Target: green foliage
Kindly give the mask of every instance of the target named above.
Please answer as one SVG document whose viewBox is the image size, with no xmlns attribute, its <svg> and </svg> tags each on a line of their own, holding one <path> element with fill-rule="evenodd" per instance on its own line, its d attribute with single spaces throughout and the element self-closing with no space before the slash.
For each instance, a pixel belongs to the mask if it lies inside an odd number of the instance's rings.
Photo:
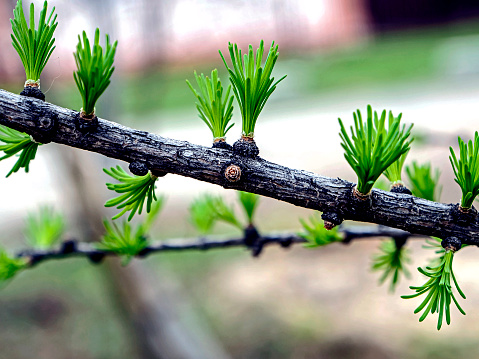
<svg viewBox="0 0 479 359">
<path fill-rule="evenodd" d="M 460 186 L 462 191 L 461 206 L 466 209 L 470 208 L 474 200 L 479 193 L 479 135 L 477 131 L 475 132 L 474 143 L 471 139 L 467 144 L 458 136 L 458 140 L 460 153 L 459 161 L 457 158 L 451 146 L 450 149 L 451 154 L 450 161 L 456 177 L 455 180 Z"/>
<path fill-rule="evenodd" d="M 402 170 L 406 159 L 409 152 L 409 150 L 402 154 L 399 159 L 392 163 L 384 172 L 385 177 L 393 184 L 403 184 L 401 180 L 402 176 Z M 402 117 L 402 114 L 399 114 L 398 117 L 394 117 L 391 112 L 388 118 L 388 127 L 391 128 L 393 120 L 400 121 Z"/>
<path fill-rule="evenodd" d="M 124 209 L 118 214 L 111 219 L 117 219 L 130 210 L 128 221 L 130 221 L 136 213 L 141 214 L 142 212 L 145 201 L 146 201 L 146 210 L 149 214 L 153 200 L 157 200 L 155 192 L 155 183 L 158 178 L 150 173 L 143 176 L 128 175 L 120 166 L 115 167 L 117 168 L 103 169 L 104 172 L 120 182 L 117 184 L 106 183 L 107 188 L 120 194 L 120 196 L 109 200 L 105 203 L 105 207 L 111 207 L 116 206 L 117 209 Z"/>
<path fill-rule="evenodd" d="M 304 247 L 310 248 L 314 248 L 327 245 L 336 242 L 340 242 L 344 239 L 342 235 L 338 232 L 338 226 L 328 231 L 324 226 L 324 222 L 320 218 L 317 213 L 309 217 L 309 224 L 304 220 L 300 218 L 300 223 L 302 224 L 304 232 L 297 234 L 309 242 Z"/>
<path fill-rule="evenodd" d="M 374 188 L 382 190 L 388 192 L 386 191 L 390 191 L 391 187 L 389 182 L 385 179 L 380 177 L 375 183 L 374 186 Z"/>
<path fill-rule="evenodd" d="M 442 188 L 438 183 L 439 181 L 440 172 L 438 168 L 432 174 L 431 164 L 427 163 L 422 165 L 418 165 L 415 161 L 410 165 L 406 166 L 406 172 L 409 179 L 411 186 L 411 191 L 414 196 L 426 199 L 432 201 L 439 201 Z"/>
<path fill-rule="evenodd" d="M 368 105 L 367 110 L 368 114 L 367 121 L 363 123 L 360 111 L 353 113 L 355 128 L 351 127 L 351 139 L 348 134 L 340 118 L 339 121 L 341 129 L 340 136 L 342 140 L 342 146 L 345 151 L 345 158 L 356 173 L 358 177 L 358 183 L 357 190 L 363 194 L 368 194 L 372 188 L 375 182 L 381 174 L 404 154 L 408 151 L 412 140 L 408 140 L 412 126 L 406 129 L 405 125 L 400 127 L 400 116 L 395 118 L 390 111 L 389 116 L 388 128 L 385 127 L 386 111 L 384 110 L 379 119 L 376 110 L 373 117 L 372 107 Z"/>
<path fill-rule="evenodd" d="M 30 162 L 35 159 L 36 154 L 39 144 L 33 141 L 29 135 L 12 129 L 2 125 L 0 125 L 0 141 L 5 144 L 0 145 L 0 151 L 2 151 L 6 154 L 0 158 L 0 161 L 18 154 L 18 159 L 13 167 L 9 172 L 6 177 L 8 177 L 13 173 L 17 172 L 20 168 L 25 168 L 25 172 L 29 173 Z"/>
<path fill-rule="evenodd" d="M 58 24 L 56 21 L 57 15 L 53 17 L 55 6 L 51 11 L 48 19 L 46 19 L 47 9 L 47 1 L 44 2 L 42 11 L 40 13 L 38 28 L 35 30 L 34 11 L 34 3 L 30 4 L 30 17 L 29 22 L 30 27 L 28 27 L 22 5 L 22 0 L 18 0 L 14 12 L 14 18 L 10 19 L 13 33 L 11 36 L 13 46 L 19 55 L 25 70 L 27 81 L 30 81 L 39 83 L 40 76 L 53 51 L 55 48 L 53 34 Z"/>
<path fill-rule="evenodd" d="M 206 194 L 194 200 L 190 207 L 190 215 L 191 221 L 197 230 L 203 235 L 211 231 L 216 221 L 222 221 L 231 225 L 232 225 L 241 230 L 244 228 L 236 217 L 233 208 L 227 205 L 224 201 L 222 197 Z"/>
<path fill-rule="evenodd" d="M 136 228 L 132 227 L 130 223 L 124 221 L 121 225 L 117 225 L 115 222 L 111 223 L 104 219 L 104 224 L 106 231 L 105 235 L 102 237 L 101 242 L 97 244 L 97 248 L 101 250 L 111 251 L 123 257 L 122 265 L 125 265 L 129 263 L 132 258 L 148 246 L 147 236 L 154 222 L 157 218 L 161 211 L 165 202 L 165 196 L 160 196 L 156 202 L 152 204 L 150 211 L 143 222 L 139 224 Z"/>
<path fill-rule="evenodd" d="M 234 226 L 243 231 L 243 227 L 236 217 L 233 208 L 226 204 L 221 196 L 208 196 L 208 202 L 212 210 L 214 216 L 217 220 L 222 221 L 229 224 Z"/>
<path fill-rule="evenodd" d="M 279 82 L 283 80 L 286 76 L 283 77 L 274 83 L 274 78 L 271 77 L 273 69 L 278 57 L 278 46 L 273 42 L 266 59 L 264 66 L 262 66 L 262 62 L 264 49 L 264 43 L 262 39 L 256 53 L 256 58 L 252 47 L 250 44 L 248 53 L 243 56 L 241 51 L 236 44 L 229 43 L 229 51 L 232 63 L 233 69 L 228 66 L 223 55 L 220 50 L 220 54 L 229 73 L 234 93 L 240 107 L 242 118 L 242 132 L 244 136 L 253 137 L 256 122 L 260 113 Z"/>
<path fill-rule="evenodd" d="M 242 191 L 238 191 L 238 197 L 241 205 L 244 210 L 249 224 L 252 224 L 255 211 L 259 202 L 260 196 L 256 194 Z"/>
<path fill-rule="evenodd" d="M 21 270 L 27 268 L 27 262 L 23 259 L 18 259 L 10 257 L 1 247 L 0 249 L 0 283 L 12 278 Z"/>
<path fill-rule="evenodd" d="M 426 266 L 424 269 L 419 267 L 418 271 L 429 278 L 425 284 L 417 287 L 412 286 L 409 288 L 416 292 L 415 294 L 402 296 L 402 298 L 407 299 L 414 298 L 427 293 L 422 303 L 418 306 L 414 312 L 415 314 L 424 309 L 419 321 L 421 322 L 426 318 L 429 313 L 433 314 L 438 313 L 437 328 L 439 331 L 443 323 L 444 313 L 446 317 L 446 323 L 450 325 L 450 307 L 452 300 L 460 312 L 465 315 L 465 313 L 458 303 L 452 291 L 451 278 L 459 294 L 465 299 L 466 297 L 459 287 L 452 268 L 454 252 L 450 250 L 446 250 L 436 266 Z"/>
<path fill-rule="evenodd" d="M 218 72 L 216 68 L 211 74 L 211 79 L 204 75 L 198 76 L 196 70 L 194 74 L 201 93 L 198 93 L 187 79 L 186 81 L 191 90 L 199 101 L 196 106 L 199 113 L 199 117 L 204 121 L 211 131 L 215 140 L 218 139 L 224 139 L 228 131 L 234 124 L 228 125 L 233 115 L 233 96 L 230 97 L 231 85 L 229 85 L 223 98 L 223 88 L 220 80 L 218 77 Z"/>
<path fill-rule="evenodd" d="M 149 233 L 154 222 L 158 217 L 161 212 L 166 201 L 166 197 L 162 195 L 158 196 L 156 201 L 152 203 L 151 207 L 150 212 L 147 213 L 145 220 L 141 223 L 144 233 Z"/>
<path fill-rule="evenodd" d="M 117 45 L 117 40 L 112 46 L 110 43 L 109 34 L 106 35 L 106 42 L 104 51 L 99 43 L 100 35 L 98 27 L 95 32 L 94 44 L 90 48 L 90 43 L 85 31 L 83 31 L 83 44 L 82 37 L 78 36 L 79 41 L 77 46 L 77 50 L 74 54 L 77 70 L 74 74 L 74 78 L 77 86 L 81 94 L 83 102 L 83 112 L 87 115 L 93 115 L 96 102 L 110 84 L 110 79 L 114 71 L 113 63 Z"/>
<path fill-rule="evenodd" d="M 379 247 L 380 253 L 374 255 L 372 259 L 372 270 L 383 272 L 378 283 L 383 284 L 389 277 L 391 280 L 389 288 L 390 292 L 394 292 L 396 287 L 399 282 L 401 275 L 410 278 L 410 273 L 406 267 L 406 264 L 411 262 L 409 250 L 404 246 L 398 248 L 394 239 L 382 241 Z"/>
<path fill-rule="evenodd" d="M 46 206 L 41 208 L 37 213 L 29 213 L 26 220 L 25 234 L 28 241 L 32 246 L 41 249 L 46 249 L 50 248 L 59 242 L 63 234 L 65 227 L 65 220 L 63 214 L 53 211 L 55 210 L 51 207 Z"/>
<path fill-rule="evenodd" d="M 106 232 L 102 237 L 101 242 L 97 244 L 97 248 L 101 250 L 112 251 L 119 255 L 124 257 L 122 264 L 125 265 L 129 263 L 132 258 L 142 250 L 148 246 L 148 244 L 143 227 L 140 225 L 135 229 L 128 222 L 124 221 L 120 227 L 114 222 L 111 223 L 106 220 L 103 221 Z"/>
<path fill-rule="evenodd" d="M 216 220 L 215 213 L 213 209 L 209 200 L 210 195 L 203 195 L 192 202 L 189 209 L 191 222 L 201 235 L 205 235 L 211 231 L 214 225 Z"/>
<path fill-rule="evenodd" d="M 392 165 L 387 168 L 384 172 L 385 177 L 391 182 L 391 185 L 398 184 L 403 184 L 402 180 L 402 169 L 404 165 L 404 163 L 409 152 L 409 150 L 400 156 L 398 160 L 395 161 Z"/>
</svg>

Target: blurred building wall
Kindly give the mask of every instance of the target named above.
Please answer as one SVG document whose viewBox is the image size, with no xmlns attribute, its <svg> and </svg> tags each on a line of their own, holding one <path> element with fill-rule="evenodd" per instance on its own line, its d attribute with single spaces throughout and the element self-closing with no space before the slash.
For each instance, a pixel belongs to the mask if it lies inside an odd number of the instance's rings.
<svg viewBox="0 0 479 359">
<path fill-rule="evenodd" d="M 185 64 L 218 59 L 218 49 L 225 51 L 229 41 L 234 42 L 245 48 L 249 43 L 256 44 L 263 38 L 267 44 L 274 40 L 280 45 L 281 51 L 313 51 L 318 48 L 343 46 L 358 41 L 368 34 L 368 17 L 363 0 L 318 0 L 314 1 L 300 0 L 235 0 L 231 1 L 211 0 L 171 0 L 167 1 L 145 0 L 117 0 L 109 3 L 110 11 L 106 11 L 104 16 L 111 16 L 119 43 L 116 61 L 118 67 L 128 71 L 135 71 L 164 64 Z M 56 49 L 46 70 L 53 77 L 58 77 L 60 73 L 70 76 L 74 66 L 72 53 L 75 49 L 78 35 L 84 28 L 91 37 L 97 25 L 102 31 L 102 24 L 92 22 L 97 17 L 95 2 L 72 0 L 49 0 L 49 6 L 56 6 L 59 23 L 56 33 Z M 9 0 L 0 2 L 0 44 L 3 50 L 0 55 L 0 81 L 18 81 L 23 74 L 21 64 L 10 43 L 10 22 L 15 2 Z M 43 1 L 35 0 L 37 12 Z M 23 5 L 27 9 L 28 0 Z M 55 60 L 55 66 L 50 65 Z"/>
<path fill-rule="evenodd" d="M 374 32 L 460 19 L 479 14 L 479 4 L 477 0 L 258 0 L 119 0 L 107 2 L 108 10 L 102 10 L 102 15 L 98 16 L 98 2 L 90 0 L 49 0 L 49 6 L 56 6 L 59 22 L 56 34 L 57 47 L 46 70 L 51 77 L 71 76 L 74 66 L 72 53 L 76 47 L 78 34 L 85 29 L 91 37 L 96 26 L 107 32 L 103 23 L 96 23 L 95 19 L 108 16 L 104 24 L 113 24 L 115 37 L 120 41 L 116 61 L 117 67 L 125 71 L 148 71 L 153 67 L 165 65 L 180 65 L 218 60 L 218 49 L 226 51 L 228 42 L 237 42 L 243 49 L 249 44 L 258 44 L 262 38 L 267 44 L 274 40 L 279 44 L 281 52 L 315 52 L 319 49 L 343 47 L 362 41 Z M 20 61 L 11 44 L 9 19 L 12 15 L 16 0 L 2 0 L 0 6 L 0 81 L 17 81 L 24 76 Z M 43 0 L 33 0 L 38 12 Z M 30 0 L 26 0 L 24 4 L 26 10 Z"/>
<path fill-rule="evenodd" d="M 366 5 L 371 16 L 372 23 L 376 31 L 385 31 L 401 29 L 425 25 L 436 24 L 470 18 L 479 16 L 479 1 L 475 0 L 387 0 L 367 0 Z"/>
</svg>

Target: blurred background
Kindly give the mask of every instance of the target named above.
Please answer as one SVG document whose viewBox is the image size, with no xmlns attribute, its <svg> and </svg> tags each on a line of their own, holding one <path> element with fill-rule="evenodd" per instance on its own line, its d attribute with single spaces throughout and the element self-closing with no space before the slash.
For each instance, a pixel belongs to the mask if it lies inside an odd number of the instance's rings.
<svg viewBox="0 0 479 359">
<path fill-rule="evenodd" d="M 217 67 L 224 81 L 227 77 L 218 50 L 226 54 L 228 41 L 256 47 L 261 39 L 279 44 L 280 54 L 274 76 L 288 75 L 271 97 L 257 123 L 256 140 L 263 158 L 283 165 L 355 181 L 355 176 L 344 160 L 339 139 L 338 117 L 351 124 L 353 111 L 371 106 L 403 113 L 403 121 L 414 124 L 415 141 L 407 161 L 427 162 L 441 169 L 442 202 L 458 202 L 461 195 L 448 160 L 448 146 L 456 148 L 458 135 L 471 139 L 479 121 L 479 2 L 475 0 L 230 0 L 103 0 L 50 0 L 58 13 L 57 46 L 41 78 L 42 88 L 49 102 L 79 111 L 82 102 L 73 80 L 73 55 L 81 30 L 92 36 L 96 27 L 119 41 L 114 79 L 97 106 L 97 116 L 139 129 L 207 146 L 211 144 L 211 133 L 196 115 L 195 100 L 184 79 L 193 80 L 193 70 L 207 74 Z M 122 268 L 114 259 L 95 267 L 82 258 L 45 263 L 16 277 L 0 292 L 0 358 L 287 358 L 479 358 L 477 335 L 479 328 L 479 285 L 475 274 L 479 270 L 476 248 L 468 248 L 456 255 L 455 273 L 468 299 L 462 303 L 467 317 L 453 309 L 452 325 L 437 332 L 435 316 L 420 324 L 413 312 L 420 300 L 400 300 L 400 295 L 409 294 L 408 286 L 422 284 L 424 280 L 414 268 L 425 265 L 432 252 L 421 248 L 421 241 L 409 241 L 413 254 L 412 279 L 402 283 L 394 295 L 377 285 L 378 274 L 370 272 L 371 258 L 380 241 L 371 240 L 313 250 L 267 248 L 259 258 L 253 258 L 244 248 L 197 253 L 159 254 Z M 0 244 L 14 252 L 26 247 L 23 231 L 25 215 L 47 203 L 68 216 L 68 237 L 95 242 L 102 233 L 101 219 L 117 213 L 102 206 L 111 195 L 104 184 L 110 180 L 100 169 L 121 163 L 52 143 L 41 147 L 28 175 L 22 172 L 0 179 Z M 167 202 L 153 234 L 154 240 L 198 236 L 188 218 L 189 203 L 201 192 L 219 193 L 236 206 L 236 192 L 169 174 L 158 181 L 158 192 L 166 195 Z M 21 63 L 11 44 L 9 22 L 16 0 L 0 1 L 0 87 L 19 94 L 25 80 Z M 256 223 L 260 232 L 299 231 L 299 220 L 312 212 L 270 199 L 262 198 Z M 235 110 L 235 125 L 228 135 L 231 144 L 239 137 L 241 126 L 239 112 Z M 222 237 L 242 235 L 226 226 L 218 226 L 213 234 Z M 0 162 L 0 173 L 6 174 L 13 164 L 13 159 Z M 34 1 L 39 10 L 43 1 Z"/>
</svg>

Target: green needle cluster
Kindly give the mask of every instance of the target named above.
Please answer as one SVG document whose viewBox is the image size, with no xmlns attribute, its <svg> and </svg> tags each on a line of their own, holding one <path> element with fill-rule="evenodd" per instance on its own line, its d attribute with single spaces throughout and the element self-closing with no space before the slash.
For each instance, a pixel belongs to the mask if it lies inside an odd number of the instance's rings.
<svg viewBox="0 0 479 359">
<path fill-rule="evenodd" d="M 425 284 L 417 287 L 412 286 L 409 288 L 416 292 L 415 294 L 402 296 L 402 298 L 407 299 L 414 298 L 424 294 L 427 294 L 422 303 L 418 306 L 414 312 L 416 314 L 423 310 L 423 312 L 419 320 L 421 322 L 426 318 L 429 313 L 433 314 L 438 313 L 437 329 L 440 330 L 443 322 L 444 314 L 446 318 L 446 323 L 450 325 L 450 306 L 452 301 L 464 316 L 465 313 L 458 303 L 452 291 L 451 278 L 461 297 L 466 298 L 458 285 L 457 281 L 453 272 L 452 265 L 454 253 L 452 250 L 446 250 L 440 259 L 440 263 L 435 267 L 428 266 L 424 269 L 419 267 L 418 271 L 429 278 Z"/>
<path fill-rule="evenodd" d="M 238 197 L 241 205 L 246 215 L 249 224 L 252 224 L 253 222 L 254 215 L 257 207 L 259 203 L 260 196 L 256 194 L 247 192 L 239 191 L 238 192 Z"/>
<path fill-rule="evenodd" d="M 194 200 L 190 207 L 190 214 L 191 222 L 202 235 L 206 234 L 211 231 L 214 225 L 217 221 L 221 221 L 231 225 L 241 230 L 244 228 L 237 218 L 232 207 L 228 206 L 224 201 L 222 197 L 206 194 Z"/>
<path fill-rule="evenodd" d="M 121 226 L 119 226 L 115 223 L 111 223 L 105 220 L 104 225 L 106 232 L 103 236 L 100 243 L 96 244 L 98 249 L 114 252 L 119 255 L 124 257 L 122 264 L 125 265 L 129 263 L 131 259 L 147 246 L 148 244 L 143 227 L 140 225 L 135 229 L 127 222 L 123 222 Z"/>
<path fill-rule="evenodd" d="M 439 169 L 436 169 L 433 174 L 431 167 L 432 164 L 428 163 L 421 165 L 414 161 L 411 166 L 406 166 L 406 172 L 409 179 L 409 183 L 411 184 L 411 191 L 414 196 L 426 199 L 432 201 L 439 201 L 442 190 L 442 187 L 438 184 L 440 175 Z"/>
<path fill-rule="evenodd" d="M 214 211 L 209 200 L 209 195 L 203 195 L 192 202 L 189 208 L 191 222 L 198 232 L 202 235 L 204 235 L 211 232 L 216 220 Z"/>
<path fill-rule="evenodd" d="M 348 134 L 340 118 L 339 121 L 341 129 L 340 136 L 342 140 L 341 144 L 345 151 L 345 158 L 356 173 L 358 177 L 358 182 L 357 189 L 361 194 L 368 195 L 374 184 L 381 174 L 404 154 L 409 151 L 411 140 L 408 139 L 412 125 L 406 129 L 405 125 L 400 126 L 400 117 L 394 117 L 390 111 L 389 116 L 388 129 L 385 124 L 386 118 L 386 111 L 384 110 L 379 118 L 377 112 L 374 112 L 374 118 L 371 106 L 367 106 L 367 120 L 363 122 L 360 111 L 353 113 L 354 121 L 354 129 L 351 125 L 351 138 Z"/>
<path fill-rule="evenodd" d="M 197 109 L 199 113 L 199 117 L 204 121 L 211 131 L 215 140 L 224 140 L 227 132 L 234 124 L 228 125 L 233 115 L 233 96 L 230 97 L 231 85 L 229 85 L 223 97 L 223 88 L 219 78 L 217 68 L 211 72 L 211 79 L 203 74 L 197 75 L 196 71 L 194 73 L 200 92 L 196 91 L 188 80 L 186 81 L 191 90 L 198 100 Z"/>
<path fill-rule="evenodd" d="M 338 232 L 338 227 L 335 227 L 328 231 L 324 226 L 324 222 L 320 219 L 319 215 L 316 214 L 309 217 L 309 223 L 301 218 L 300 221 L 304 232 L 297 234 L 309 242 L 304 247 L 310 248 L 314 248 L 331 244 L 336 242 L 340 242 L 344 239 L 342 235 Z"/>
<path fill-rule="evenodd" d="M 232 225 L 241 230 L 244 228 L 237 218 L 232 207 L 227 205 L 224 201 L 222 197 L 218 196 L 207 196 L 207 201 L 212 211 L 214 217 L 218 220 Z"/>
<path fill-rule="evenodd" d="M 155 192 L 155 183 L 158 178 L 150 173 L 143 176 L 132 176 L 127 173 L 119 166 L 115 167 L 117 168 L 103 169 L 104 172 L 121 183 L 115 184 L 106 183 L 107 188 L 120 194 L 120 196 L 109 200 L 105 203 L 105 207 L 115 207 L 123 210 L 111 219 L 117 219 L 130 210 L 128 221 L 130 221 L 136 213 L 141 214 L 146 200 L 146 210 L 148 214 L 150 212 L 153 200 L 157 200 Z"/>
<path fill-rule="evenodd" d="M 14 18 L 10 19 L 13 33 L 11 36 L 13 46 L 19 55 L 24 67 L 27 79 L 27 83 L 35 83 L 39 85 L 40 76 L 53 51 L 55 48 L 53 34 L 58 24 L 56 21 L 57 15 L 53 16 L 55 8 L 52 9 L 48 18 L 46 18 L 47 10 L 47 1 L 44 2 L 42 11 L 40 13 L 38 29 L 35 29 L 34 12 L 34 3 L 30 4 L 30 12 L 29 27 L 28 27 L 22 5 L 22 0 L 18 0 L 14 12 Z"/>
<path fill-rule="evenodd" d="M 90 43 L 85 31 L 84 30 L 82 38 L 78 36 L 79 41 L 77 46 L 77 50 L 74 54 L 77 70 L 74 74 L 74 79 L 82 97 L 83 105 L 82 111 L 87 117 L 94 115 L 95 106 L 96 102 L 110 84 L 110 79 L 114 71 L 113 63 L 117 45 L 117 40 L 112 46 L 110 43 L 109 35 L 106 35 L 106 39 L 105 50 L 99 45 L 100 37 L 100 33 L 98 27 L 95 32 L 94 44 L 91 48 Z"/>
<path fill-rule="evenodd" d="M 391 182 L 391 185 L 399 184 L 403 185 L 402 178 L 402 170 L 406 159 L 409 152 L 409 150 L 401 155 L 398 160 L 392 163 L 384 172 L 385 177 Z M 401 113 L 396 117 L 392 116 L 394 115 L 390 111 L 388 119 L 388 127 L 391 128 L 393 121 L 400 121 L 402 117 Z"/>
<path fill-rule="evenodd" d="M 21 270 L 26 268 L 27 266 L 25 259 L 19 259 L 10 257 L 1 247 L 0 250 L 0 284 L 5 281 L 12 278 Z"/>
<path fill-rule="evenodd" d="M 459 150 L 459 161 L 457 158 L 451 146 L 450 149 L 451 154 L 450 161 L 454 171 L 455 176 L 455 180 L 460 186 L 462 191 L 461 206 L 462 208 L 467 209 L 471 208 L 474 200 L 479 193 L 479 136 L 477 131 L 475 132 L 474 143 L 471 139 L 467 144 L 458 136 Z"/>
<path fill-rule="evenodd" d="M 372 266 L 372 271 L 381 271 L 382 273 L 378 283 L 383 284 L 389 277 L 391 280 L 389 290 L 393 293 L 402 275 L 410 279 L 410 273 L 406 267 L 406 264 L 411 262 L 409 250 L 404 245 L 398 248 L 395 241 L 393 239 L 382 241 L 379 247 L 381 253 L 373 255 Z"/>
<path fill-rule="evenodd" d="M 403 185 L 402 178 L 402 171 L 404 164 L 404 163 L 409 152 L 408 150 L 407 152 L 400 156 L 398 160 L 395 161 L 392 165 L 387 168 L 384 172 L 385 177 L 390 181 L 391 185 L 399 184 Z"/>
<path fill-rule="evenodd" d="M 229 43 L 229 51 L 232 63 L 233 69 L 229 67 L 221 51 L 220 54 L 229 73 L 234 93 L 240 107 L 242 118 L 242 132 L 243 136 L 253 138 L 255 126 L 258 117 L 265 105 L 267 100 L 276 88 L 277 84 L 287 76 L 284 76 L 275 83 L 272 74 L 273 69 L 278 57 L 278 46 L 273 42 L 268 53 L 267 57 L 263 66 L 262 64 L 264 49 L 264 43 L 262 39 L 256 53 L 256 58 L 251 44 L 249 47 L 248 53 L 243 56 L 241 51 L 236 44 Z"/>
<path fill-rule="evenodd" d="M 63 234 L 65 227 L 65 219 L 63 215 L 54 211 L 55 210 L 51 207 L 46 206 L 41 208 L 37 213 L 29 213 L 26 219 L 26 223 L 25 234 L 28 241 L 33 247 L 41 249 L 46 249 L 50 248 L 59 242 Z"/>
<path fill-rule="evenodd" d="M 6 177 L 8 177 L 13 173 L 17 172 L 20 168 L 25 168 L 25 172 L 29 173 L 30 162 L 35 159 L 35 158 L 39 144 L 33 141 L 29 135 L 12 129 L 5 126 L 0 125 L 0 142 L 5 143 L 0 145 L 0 151 L 2 151 L 6 154 L 0 158 L 0 161 L 18 154 L 18 159 L 11 170 L 9 172 Z"/>
</svg>

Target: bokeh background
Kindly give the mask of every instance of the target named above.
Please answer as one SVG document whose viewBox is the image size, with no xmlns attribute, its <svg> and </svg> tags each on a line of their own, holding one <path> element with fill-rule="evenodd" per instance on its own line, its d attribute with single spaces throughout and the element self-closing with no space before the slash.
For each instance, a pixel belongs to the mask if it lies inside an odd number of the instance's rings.
<svg viewBox="0 0 479 359">
<path fill-rule="evenodd" d="M 165 136 L 210 146 L 211 133 L 197 117 L 194 98 L 184 80 L 193 80 L 193 71 L 208 73 L 217 67 L 225 81 L 227 76 L 217 50 L 227 51 L 228 41 L 255 46 L 262 40 L 279 43 L 280 55 L 274 75 L 288 75 L 272 96 L 257 124 L 256 139 L 264 158 L 280 164 L 354 181 L 354 173 L 347 167 L 340 148 L 338 117 L 351 124 L 353 111 L 371 106 L 403 113 L 403 121 L 414 124 L 415 141 L 407 161 L 429 162 L 442 170 L 443 202 L 457 202 L 461 195 L 448 160 L 448 146 L 456 147 L 458 135 L 471 139 L 479 121 L 479 3 L 474 0 L 230 0 L 80 0 L 50 0 L 58 12 L 57 47 L 41 78 L 47 101 L 79 111 L 82 103 L 72 77 L 77 36 L 84 29 L 91 37 L 96 27 L 119 41 L 114 80 L 96 107 L 100 117 Z M 421 241 L 411 241 L 413 279 L 402 283 L 394 295 L 377 285 L 378 275 L 370 272 L 371 256 L 377 251 L 378 239 L 340 244 L 317 250 L 269 248 L 257 259 L 241 248 L 198 253 L 159 254 L 122 268 L 114 259 L 95 267 L 82 258 L 45 263 L 18 276 L 0 291 L 0 358 L 322 358 L 478 358 L 479 290 L 476 248 L 467 248 L 456 255 L 455 273 L 468 299 L 463 304 L 467 317 L 454 310 L 452 324 L 437 333 L 435 316 L 420 324 L 413 311 L 420 301 L 399 299 L 410 291 L 407 287 L 424 281 L 414 268 L 425 264 L 433 252 L 422 248 Z M 102 233 L 101 219 L 116 212 L 103 208 L 103 202 L 111 196 L 104 184 L 110 179 L 100 169 L 119 163 L 90 153 L 52 144 L 41 147 L 28 175 L 21 172 L 0 180 L 0 244 L 13 252 L 25 247 L 23 231 L 25 215 L 47 203 L 67 215 L 69 237 L 95 242 Z M 202 192 L 219 193 L 240 212 L 234 192 L 170 174 L 158 182 L 158 192 L 167 195 L 167 202 L 153 234 L 154 240 L 198 236 L 189 221 L 188 206 Z M 0 87 L 19 94 L 25 81 L 21 64 L 10 43 L 10 19 L 16 0 L 0 1 Z M 312 212 L 264 197 L 258 210 L 257 225 L 262 232 L 299 231 L 299 220 Z M 228 135 L 230 144 L 240 135 L 240 113 L 235 110 L 235 125 Z M 222 237 L 242 235 L 227 226 L 217 226 L 213 234 Z M 0 172 L 6 174 L 14 161 L 1 161 Z"/>
</svg>

